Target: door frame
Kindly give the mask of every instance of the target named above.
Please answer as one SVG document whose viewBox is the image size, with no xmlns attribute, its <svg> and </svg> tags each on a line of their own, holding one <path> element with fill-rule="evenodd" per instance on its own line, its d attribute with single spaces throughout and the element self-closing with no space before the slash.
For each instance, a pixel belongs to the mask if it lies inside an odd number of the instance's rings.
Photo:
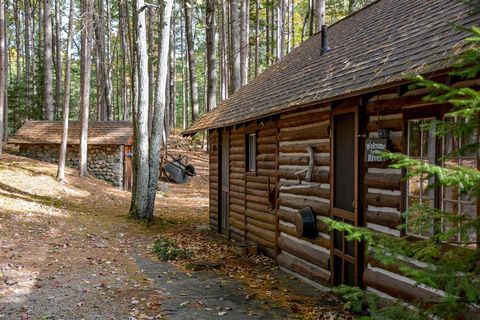
<svg viewBox="0 0 480 320">
<path fill-rule="evenodd" d="M 332 108 L 330 122 L 330 141 L 331 145 L 330 152 L 330 219 L 339 218 L 343 220 L 347 220 L 355 226 L 364 226 L 365 222 L 364 193 L 365 194 L 363 179 L 365 170 L 364 155 L 364 151 L 366 124 L 362 123 L 361 119 L 366 119 L 364 116 L 364 108 L 361 108 L 360 104 L 352 104 L 345 106 L 339 106 L 336 108 Z M 354 113 L 354 191 L 353 212 L 348 211 L 334 207 L 335 197 L 335 117 L 340 115 Z M 354 265 L 355 273 L 355 286 L 363 287 L 363 272 L 365 268 L 365 251 L 365 246 L 357 241 L 354 244 L 354 249 L 355 257 L 352 257 L 334 247 L 335 238 L 334 231 L 330 231 L 330 257 L 331 285 L 333 286 L 336 282 L 334 269 L 336 256 Z"/>
<path fill-rule="evenodd" d="M 223 179 L 226 174 L 229 180 L 230 168 L 229 164 L 230 160 L 230 133 L 227 128 L 218 129 L 218 230 L 217 230 L 219 234 L 223 234 L 224 236 L 229 237 L 229 221 L 228 217 L 229 203 L 229 182 L 227 186 L 223 186 Z M 223 144 L 224 137 L 227 137 L 228 141 L 228 158 L 226 172 L 224 171 L 223 160 L 224 145 Z M 227 204 L 225 209 L 222 200 L 223 200 L 224 192 L 227 194 Z M 225 218 L 221 215 L 224 209 L 228 210 L 227 211 Z M 225 223 L 225 228 L 221 227 Z"/>
</svg>

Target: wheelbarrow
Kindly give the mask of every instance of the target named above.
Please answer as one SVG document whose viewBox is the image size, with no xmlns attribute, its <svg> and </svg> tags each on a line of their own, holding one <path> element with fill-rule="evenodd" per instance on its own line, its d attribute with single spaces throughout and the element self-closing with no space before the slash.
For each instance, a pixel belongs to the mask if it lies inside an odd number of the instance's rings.
<svg viewBox="0 0 480 320">
<path fill-rule="evenodd" d="M 182 156 L 176 157 L 167 154 L 167 158 L 163 167 L 163 168 L 168 178 L 178 184 L 183 184 L 188 182 L 190 177 L 196 176 L 194 165 L 188 164 L 188 160 L 186 156 Z M 167 160 L 169 158 L 172 160 Z"/>
</svg>

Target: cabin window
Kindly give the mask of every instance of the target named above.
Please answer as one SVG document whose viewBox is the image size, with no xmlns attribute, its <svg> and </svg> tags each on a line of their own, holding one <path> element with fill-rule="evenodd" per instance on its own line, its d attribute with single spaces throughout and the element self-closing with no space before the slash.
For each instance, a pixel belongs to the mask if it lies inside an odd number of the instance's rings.
<svg viewBox="0 0 480 320">
<path fill-rule="evenodd" d="M 417 120 L 410 120 L 408 124 L 408 154 L 411 158 L 422 161 L 425 163 L 435 163 L 436 153 L 435 119 L 421 119 Z M 407 185 L 408 192 L 407 195 L 407 209 L 412 206 L 417 205 L 423 205 L 434 208 L 435 204 L 435 189 L 432 187 L 434 183 L 434 178 L 425 176 L 424 177 L 414 176 L 409 179 Z M 422 234 L 416 233 L 413 227 L 409 226 L 407 218 L 407 233 L 425 237 L 430 237 L 433 233 L 433 222 L 424 222 L 427 224 L 421 226 Z"/>
<path fill-rule="evenodd" d="M 462 154 L 455 154 L 459 149 L 467 145 L 474 143 L 477 137 L 476 133 L 465 136 L 457 136 L 449 134 L 440 139 L 435 135 L 435 118 L 428 118 L 426 119 L 417 119 L 408 121 L 408 142 L 407 151 L 409 156 L 415 159 L 420 160 L 426 163 L 440 163 L 446 167 L 460 165 L 472 168 L 478 167 L 476 150 Z M 464 215 L 466 219 L 474 219 L 477 214 L 477 204 L 475 196 L 461 194 L 457 188 L 449 188 L 441 187 L 440 190 L 434 187 L 435 178 L 426 176 L 422 177 L 416 176 L 409 178 L 407 185 L 407 209 L 413 205 L 417 204 L 421 204 L 447 212 Z M 431 236 L 434 232 L 433 221 L 426 221 L 421 233 L 417 232 L 410 227 L 407 220 L 407 234 L 425 237 Z M 468 239 L 461 239 L 460 235 L 456 235 L 450 242 L 455 243 L 463 243 L 474 248 L 478 240 L 477 232 L 472 229 L 468 234 Z M 453 227 L 450 221 L 440 221 L 440 226 L 444 232 Z M 464 121 L 466 120 L 451 117 L 444 120 L 448 122 Z M 437 143 L 442 143 L 442 153 L 437 155 Z M 451 154 L 453 151 L 454 155 L 444 159 L 444 156 Z"/>
<path fill-rule="evenodd" d="M 458 165 L 471 168 L 477 168 L 477 154 L 476 150 L 468 150 L 461 154 L 458 152 L 460 149 L 476 143 L 477 134 L 475 133 L 466 136 L 457 136 L 453 134 L 449 134 L 443 137 L 443 149 L 444 155 L 452 155 L 442 161 L 445 167 L 450 167 Z M 441 191 L 442 195 L 441 210 L 464 216 L 466 220 L 470 220 L 475 219 L 477 212 L 477 204 L 475 196 L 463 194 L 456 188 L 447 188 L 443 187 Z M 455 239 L 451 239 L 452 242 L 464 243 L 469 246 L 474 246 L 477 242 L 477 233 L 473 229 L 468 231 L 468 235 L 462 239 L 461 235 L 456 235 Z M 452 222 L 445 221 L 441 224 L 444 231 L 452 227 Z M 466 120 L 459 118 L 450 117 L 444 121 L 453 123 Z"/>
<path fill-rule="evenodd" d="M 257 152 L 256 147 L 256 136 L 258 136 L 254 133 L 252 134 L 247 134 L 246 137 L 246 168 L 248 172 L 256 172 L 256 156 Z"/>
</svg>

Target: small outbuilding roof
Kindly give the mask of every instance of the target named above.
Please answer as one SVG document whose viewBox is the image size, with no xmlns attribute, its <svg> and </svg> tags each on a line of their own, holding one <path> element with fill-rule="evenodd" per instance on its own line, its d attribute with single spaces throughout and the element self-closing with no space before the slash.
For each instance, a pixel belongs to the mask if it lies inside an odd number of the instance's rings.
<svg viewBox="0 0 480 320">
<path fill-rule="evenodd" d="M 272 66 L 213 110 L 205 115 L 183 133 L 187 135 L 195 133 L 201 130 L 230 126 L 276 114 L 302 106 L 331 101 L 372 91 L 384 87 L 405 82 L 405 73 L 418 74 L 430 74 L 435 72 L 446 71 L 451 67 L 450 56 L 464 47 L 460 42 L 469 35 L 465 32 L 455 28 L 454 25 L 470 26 L 479 21 L 479 14 L 471 15 L 472 7 L 460 0 L 379 0 L 348 17 L 332 25 L 328 30 L 328 39 L 331 51 L 321 56 L 321 33 L 317 33 Z"/>
<path fill-rule="evenodd" d="M 14 144 L 61 144 L 62 130 L 62 122 L 46 121 L 28 121 L 13 135 L 10 137 L 8 142 Z M 132 122 L 90 122 L 88 132 L 88 145 L 133 145 L 133 127 Z M 80 122 L 69 122 L 68 144 L 74 145 L 78 145 L 80 141 L 80 136 L 81 126 Z"/>
</svg>

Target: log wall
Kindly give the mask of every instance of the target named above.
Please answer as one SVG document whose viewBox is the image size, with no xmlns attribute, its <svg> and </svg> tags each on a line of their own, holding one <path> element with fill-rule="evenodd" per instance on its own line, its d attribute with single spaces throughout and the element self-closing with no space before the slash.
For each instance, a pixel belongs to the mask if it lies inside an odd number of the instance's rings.
<svg viewBox="0 0 480 320">
<path fill-rule="evenodd" d="M 269 121 L 263 121 L 258 124 L 254 123 L 245 128 L 246 132 L 251 133 L 255 132 L 257 136 L 256 172 L 246 172 L 245 177 L 246 185 L 245 189 L 246 239 L 257 243 L 263 252 L 272 257 L 276 256 L 276 226 L 275 203 L 272 204 L 270 200 L 270 192 L 275 192 L 276 182 L 277 124 L 274 119 Z"/>
<path fill-rule="evenodd" d="M 218 151 L 219 147 L 218 140 L 218 132 L 212 129 L 209 133 L 210 152 L 209 173 L 209 206 L 210 224 L 216 231 L 218 228 L 218 201 L 219 197 L 218 190 L 219 185 L 218 176 L 218 162 L 219 156 Z"/>
<path fill-rule="evenodd" d="M 402 223 L 401 214 L 401 205 L 402 201 L 401 188 L 401 170 L 388 168 L 388 166 L 372 163 L 367 165 L 364 181 L 366 222 L 367 227 L 382 232 L 398 236 L 400 236 L 400 232 L 395 228 Z M 366 109 L 366 117 L 368 121 L 367 128 L 367 137 L 372 138 L 378 138 L 378 129 L 390 129 L 390 150 L 396 152 L 403 152 L 403 104 L 399 101 L 397 93 L 384 93 L 373 96 L 368 102 Z"/>
<path fill-rule="evenodd" d="M 331 278 L 330 237 L 326 227 L 320 221 L 320 217 L 330 215 L 330 108 L 326 106 L 317 106 L 306 109 L 285 113 L 272 120 L 258 121 L 230 129 L 230 169 L 229 238 L 238 241 L 252 241 L 258 244 L 260 249 L 268 255 L 276 257 L 278 264 L 298 274 L 329 287 Z M 372 230 L 397 236 L 404 236 L 396 227 L 403 222 L 401 214 L 405 209 L 402 171 L 390 168 L 385 164 L 366 163 L 364 168 L 360 166 L 364 173 L 363 179 L 364 183 L 360 188 L 359 193 L 363 200 L 366 226 Z M 425 93 L 422 89 L 407 92 L 392 89 L 376 93 L 361 107 L 365 117 L 359 120 L 366 125 L 366 137 L 377 138 L 379 129 L 390 129 L 390 151 L 405 152 L 406 115 L 415 110 L 424 110 L 433 106 L 421 100 Z M 369 258 L 363 277 L 364 285 L 370 290 L 388 296 L 410 300 L 438 295 L 432 288 L 415 288 L 413 280 L 406 278 L 399 270 L 384 266 Z M 217 228 L 218 208 L 218 136 L 213 130 L 210 135 L 210 223 Z M 298 237 L 294 223 L 296 211 L 309 205 L 316 212 L 318 235 L 313 239 Z M 257 133 L 256 172 L 246 172 L 246 136 L 250 133 Z M 310 181 L 305 181 L 306 172 L 296 174 L 309 168 L 309 145 L 314 149 L 314 166 Z"/>
<path fill-rule="evenodd" d="M 245 132 L 243 126 L 239 128 L 233 128 L 230 133 L 230 197 L 229 195 L 230 203 L 229 214 L 230 238 L 236 241 L 245 241 Z"/>
<path fill-rule="evenodd" d="M 279 183 L 278 206 L 279 231 L 277 244 L 280 251 L 277 260 L 280 265 L 323 285 L 329 285 L 330 279 L 330 238 L 325 226 L 317 222 L 318 236 L 314 239 L 301 238 L 297 235 L 294 220 L 296 211 L 307 206 L 311 206 L 317 216 L 328 216 L 330 191 L 329 181 L 330 141 L 329 135 L 330 115 L 329 108 L 318 106 L 309 110 L 281 115 L 278 122 L 279 132 L 278 136 L 279 150 Z M 306 172 L 299 175 L 300 183 L 296 173 L 303 170 L 308 170 L 310 157 L 308 151 L 310 145 L 314 150 L 314 169 L 310 181 L 305 181 Z"/>
<path fill-rule="evenodd" d="M 405 195 L 402 196 L 403 188 L 402 174 L 401 170 L 389 168 L 384 164 L 367 163 L 364 179 L 366 226 L 372 230 L 400 237 L 404 234 L 396 227 L 403 223 L 401 214 L 405 209 Z M 369 99 L 366 108 L 366 115 L 368 119 L 367 136 L 371 138 L 378 138 L 378 129 L 390 129 L 390 151 L 406 153 L 407 125 L 406 113 L 417 113 L 428 108 L 438 107 L 431 103 L 427 103 L 421 99 L 427 92 L 423 89 L 416 89 L 399 95 L 399 92 L 381 92 Z M 412 279 L 405 277 L 399 269 L 381 265 L 371 257 L 363 274 L 363 280 L 365 287 L 369 290 L 386 297 L 398 298 L 408 301 L 412 301 L 426 299 L 433 300 L 439 297 L 440 291 L 423 286 L 418 288 Z M 409 260 L 418 267 L 422 267 L 421 263 Z"/>
</svg>

